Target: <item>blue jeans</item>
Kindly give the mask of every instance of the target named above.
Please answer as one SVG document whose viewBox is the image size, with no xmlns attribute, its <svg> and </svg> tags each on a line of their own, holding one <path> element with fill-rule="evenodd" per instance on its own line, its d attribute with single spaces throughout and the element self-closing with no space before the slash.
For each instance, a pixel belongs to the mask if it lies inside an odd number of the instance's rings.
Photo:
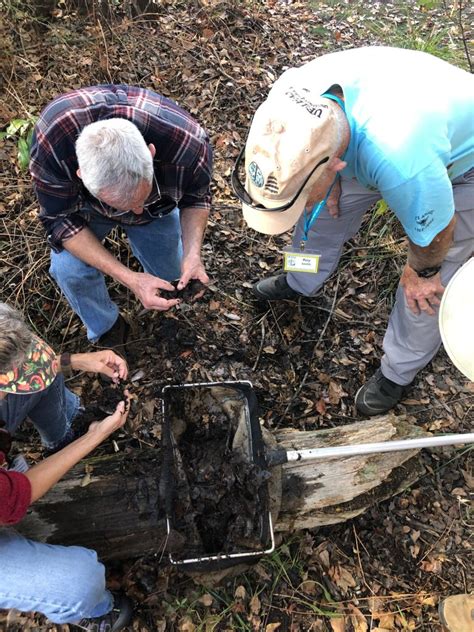
<svg viewBox="0 0 474 632">
<path fill-rule="evenodd" d="M 117 320 L 119 312 L 118 307 L 110 298 L 103 274 L 95 268 L 85 263 L 65 250 L 59 253 L 51 252 L 50 273 L 55 280 L 73 309 L 78 315 L 87 329 L 88 339 L 93 342 L 110 329 Z M 172 212 L 154 220 L 150 224 L 129 226 L 121 224 L 121 229 L 126 233 L 133 253 L 140 262 L 145 271 L 168 281 L 172 281 L 179 278 L 182 255 L 181 233 L 178 208 Z M 84 209 L 82 213 L 88 221 L 88 227 L 101 242 L 117 225 L 117 222 Z"/>
<path fill-rule="evenodd" d="M 100 617 L 110 611 L 113 605 L 113 597 L 105 587 L 105 570 L 94 551 L 78 546 L 63 546 L 38 543 L 25 538 L 11 529 L 0 528 L 0 608 L 19 610 L 23 612 L 37 611 L 48 617 L 53 623 L 60 624 L 78 622 L 81 618 Z"/>
<path fill-rule="evenodd" d="M 21 424 L 27 417 L 31 420 L 41 436 L 42 445 L 50 449 L 56 447 L 64 439 L 70 428 L 72 421 L 79 411 L 80 407 L 80 398 L 65 387 L 63 374 L 58 374 L 52 384 L 46 389 L 37 393 L 25 394 L 8 394 L 4 399 L 0 400 L 0 418 L 5 422 L 7 430 L 13 435 Z"/>
</svg>

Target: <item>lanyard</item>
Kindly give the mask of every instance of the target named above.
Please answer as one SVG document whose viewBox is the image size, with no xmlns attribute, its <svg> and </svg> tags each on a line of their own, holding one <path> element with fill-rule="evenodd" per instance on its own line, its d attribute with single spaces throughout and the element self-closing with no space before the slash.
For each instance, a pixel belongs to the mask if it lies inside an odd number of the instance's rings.
<svg viewBox="0 0 474 632">
<path fill-rule="evenodd" d="M 329 196 L 340 174 L 337 174 L 330 187 L 324 199 L 319 203 L 314 205 L 310 215 L 309 216 L 305 208 L 304 213 L 304 233 L 300 245 L 301 249 L 304 250 L 308 237 L 308 233 L 311 227 L 325 206 Z M 343 100 L 337 96 L 329 93 L 325 93 L 320 96 L 337 102 L 345 114 L 345 105 Z"/>
<path fill-rule="evenodd" d="M 331 192 L 338 178 L 338 174 L 337 174 L 327 192 L 323 200 L 313 206 L 312 212 L 308 215 L 305 207 L 304 214 L 304 231 L 303 236 L 301 240 L 300 246 L 302 250 L 304 250 L 308 236 L 309 231 L 311 227 L 324 208 Z"/>
<path fill-rule="evenodd" d="M 339 97 L 330 93 L 325 93 L 321 95 L 322 96 L 320 97 L 327 98 L 336 102 L 337 102 L 342 109 L 345 114 L 345 104 L 343 100 Z"/>
</svg>

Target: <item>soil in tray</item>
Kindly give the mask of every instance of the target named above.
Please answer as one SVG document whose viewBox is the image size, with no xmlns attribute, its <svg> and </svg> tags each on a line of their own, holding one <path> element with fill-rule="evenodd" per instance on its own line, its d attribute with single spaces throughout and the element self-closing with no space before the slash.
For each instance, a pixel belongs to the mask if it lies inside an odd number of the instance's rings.
<svg viewBox="0 0 474 632">
<path fill-rule="evenodd" d="M 249 462 L 232 447 L 235 431 L 219 400 L 225 389 L 219 388 L 212 393 L 213 387 L 198 388 L 188 387 L 181 389 L 170 389 L 167 407 L 173 435 L 178 448 L 174 450 L 173 480 L 175 485 L 173 527 L 186 538 L 185 549 L 179 553 L 178 559 L 241 552 L 261 551 L 265 544 L 262 540 L 262 520 L 266 519 L 267 510 L 263 501 L 267 472 Z M 235 393 L 234 389 L 228 389 L 228 393 Z M 228 403 L 229 399 L 224 397 L 222 401 Z"/>
</svg>

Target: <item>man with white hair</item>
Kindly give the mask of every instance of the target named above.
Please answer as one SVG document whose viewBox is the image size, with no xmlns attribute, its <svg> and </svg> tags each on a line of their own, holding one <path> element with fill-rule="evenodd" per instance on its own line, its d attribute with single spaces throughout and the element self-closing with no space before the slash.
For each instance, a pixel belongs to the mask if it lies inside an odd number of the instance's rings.
<svg viewBox="0 0 474 632">
<path fill-rule="evenodd" d="M 363 415 L 383 414 L 399 401 L 418 372 L 434 357 L 442 341 L 435 317 L 445 285 L 474 250 L 474 80 L 471 74 L 423 52 L 383 47 L 366 47 L 324 55 L 302 66 L 286 71 L 274 84 L 265 102 L 256 110 L 247 141 L 232 173 L 233 189 L 243 204 L 244 217 L 249 226 L 265 234 L 281 234 L 296 225 L 292 244 L 284 254 L 284 273 L 258 281 L 252 290 L 258 298 L 269 300 L 294 299 L 300 296 L 314 296 L 338 265 L 344 243 L 356 234 L 368 209 L 383 198 L 400 221 L 407 235 L 408 255 L 383 344 L 384 353 L 380 368 L 356 393 L 355 405 Z M 245 175 L 239 173 L 245 154 Z"/>
<path fill-rule="evenodd" d="M 144 88 L 121 85 L 102 85 L 78 89 L 58 97 L 43 110 L 35 127 L 32 145 L 30 170 L 40 207 L 39 217 L 47 232 L 48 241 L 52 249 L 50 271 L 72 307 L 86 326 L 88 338 L 102 346 L 114 346 L 124 343 L 128 326 L 109 296 L 104 277 L 108 275 L 131 290 L 146 308 L 164 311 L 177 304 L 179 299 L 166 300 L 159 291 L 174 289 L 170 282 L 179 278 L 178 289 L 183 289 L 194 278 L 205 284 L 209 281 L 201 257 L 201 247 L 211 203 L 210 189 L 212 154 L 207 134 L 190 115 L 171 100 Z M 144 272 L 135 271 L 112 255 L 102 243 L 115 226 L 126 232 L 133 253 L 141 263 Z"/>
</svg>

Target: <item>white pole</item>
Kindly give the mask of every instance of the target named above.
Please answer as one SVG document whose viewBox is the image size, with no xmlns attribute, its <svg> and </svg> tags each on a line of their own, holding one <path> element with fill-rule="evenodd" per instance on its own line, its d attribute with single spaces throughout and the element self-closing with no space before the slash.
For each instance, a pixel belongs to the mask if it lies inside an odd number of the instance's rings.
<svg viewBox="0 0 474 632">
<path fill-rule="evenodd" d="M 351 456 L 368 454 L 420 449 L 430 447 L 435 447 L 451 445 L 474 443 L 474 433 L 466 433 L 462 434 L 454 434 L 394 441 L 372 443 L 309 449 L 294 451 L 293 450 L 287 451 L 287 457 L 288 461 L 293 461 L 313 459 L 316 460 L 337 457 Z"/>
</svg>

